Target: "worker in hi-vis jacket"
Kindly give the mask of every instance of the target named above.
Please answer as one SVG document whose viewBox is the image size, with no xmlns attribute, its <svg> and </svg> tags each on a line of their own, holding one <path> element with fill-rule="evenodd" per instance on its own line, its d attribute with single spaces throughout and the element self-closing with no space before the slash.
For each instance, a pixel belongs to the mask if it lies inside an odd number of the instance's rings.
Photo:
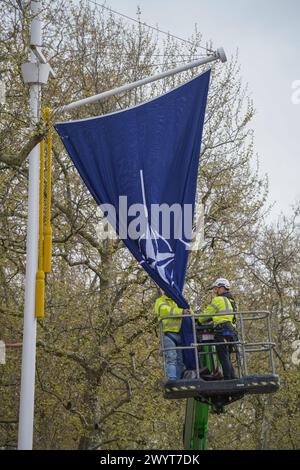
<svg viewBox="0 0 300 470">
<path fill-rule="evenodd" d="M 162 322 L 163 342 L 163 349 L 181 347 L 181 340 L 180 331 L 182 323 L 182 315 L 189 315 L 190 313 L 189 309 L 179 308 L 174 300 L 164 294 L 156 300 L 154 309 L 159 321 Z M 182 378 L 184 367 L 182 349 L 171 349 L 165 352 L 167 377 L 171 380 L 177 380 Z"/>
<path fill-rule="evenodd" d="M 224 343 L 216 346 L 216 351 L 223 370 L 223 375 L 225 380 L 235 379 L 235 373 L 231 361 L 231 357 L 232 345 L 227 343 L 238 341 L 238 338 L 235 326 L 236 320 L 234 313 L 237 309 L 235 302 L 234 297 L 230 291 L 230 285 L 227 279 L 219 278 L 213 284 L 209 290 L 213 290 L 215 295 L 210 304 L 204 309 L 202 313 L 211 315 L 211 317 L 197 317 L 200 324 L 211 322 L 213 323 L 215 342 Z"/>
</svg>

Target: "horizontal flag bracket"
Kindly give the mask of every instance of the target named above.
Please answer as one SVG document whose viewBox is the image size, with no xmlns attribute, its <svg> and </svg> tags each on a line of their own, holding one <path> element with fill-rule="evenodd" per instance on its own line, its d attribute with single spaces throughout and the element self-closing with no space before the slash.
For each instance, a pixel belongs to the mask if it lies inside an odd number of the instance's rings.
<svg viewBox="0 0 300 470">
<path fill-rule="evenodd" d="M 158 80 L 196 67 L 212 62 L 219 60 L 223 63 L 227 61 L 227 58 L 224 49 L 221 47 L 214 53 L 203 58 L 166 71 L 128 84 L 125 84 L 119 87 L 106 91 L 102 93 L 85 98 L 57 108 L 54 110 L 54 114 L 58 114 L 89 104 L 104 100 L 114 95 L 128 91 L 138 87 Z"/>
</svg>

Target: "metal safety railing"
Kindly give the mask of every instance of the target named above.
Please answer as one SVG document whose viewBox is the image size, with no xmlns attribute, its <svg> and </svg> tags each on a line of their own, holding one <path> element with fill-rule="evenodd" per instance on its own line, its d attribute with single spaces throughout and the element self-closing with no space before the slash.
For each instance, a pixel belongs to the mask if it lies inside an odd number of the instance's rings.
<svg viewBox="0 0 300 470">
<path fill-rule="evenodd" d="M 212 314 L 197 313 L 193 313 L 188 315 L 171 315 L 163 317 L 160 321 L 160 340 L 161 346 L 160 351 L 163 357 L 163 363 L 165 375 L 167 379 L 167 355 L 168 351 L 191 350 L 194 352 L 196 378 L 200 379 L 200 360 L 201 356 L 218 357 L 218 346 L 224 346 L 224 342 L 218 342 L 213 339 L 205 340 L 198 339 L 202 336 L 199 330 L 205 328 L 206 332 L 203 338 L 214 335 L 214 326 L 210 323 L 199 322 L 198 318 L 206 318 L 211 319 Z M 248 375 L 248 358 L 250 353 L 268 353 L 268 368 L 273 376 L 275 373 L 275 368 L 274 355 L 273 350 L 276 344 L 272 341 L 271 332 L 270 312 L 265 310 L 259 311 L 241 311 L 233 312 L 237 319 L 237 328 L 238 340 L 227 343 L 228 347 L 233 347 L 233 353 L 236 357 L 236 363 L 238 371 L 238 377 L 242 378 Z M 163 321 L 167 319 L 179 319 L 181 318 L 190 318 L 192 329 L 192 339 L 189 345 L 179 345 L 172 347 L 165 347 L 163 327 Z M 266 334 L 266 338 L 260 341 L 246 341 L 245 322 L 257 322 L 262 321 L 266 324 L 262 332 Z M 214 317 L 220 316 L 224 316 L 224 312 L 213 314 Z M 254 332 L 258 333 L 258 329 Z"/>
</svg>

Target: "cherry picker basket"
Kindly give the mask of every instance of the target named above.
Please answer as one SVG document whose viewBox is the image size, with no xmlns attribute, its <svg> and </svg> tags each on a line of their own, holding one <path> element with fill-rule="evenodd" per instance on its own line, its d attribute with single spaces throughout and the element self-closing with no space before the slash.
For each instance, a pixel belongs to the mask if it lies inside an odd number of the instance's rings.
<svg viewBox="0 0 300 470">
<path fill-rule="evenodd" d="M 174 348 L 164 348 L 161 340 L 161 350 L 164 361 L 165 378 L 164 387 L 164 398 L 188 398 L 192 397 L 204 400 L 223 396 L 226 403 L 237 400 L 246 394 L 256 394 L 275 393 L 279 387 L 279 378 L 275 371 L 273 351 L 275 345 L 271 338 L 270 313 L 266 311 L 242 311 L 234 313 L 238 319 L 239 340 L 230 343 L 235 369 L 237 373 L 237 378 L 229 380 L 223 380 L 222 373 L 215 347 L 223 343 L 218 343 L 215 339 L 213 327 L 209 324 L 199 326 L 196 318 L 209 316 L 201 313 L 191 315 L 193 327 L 193 342 L 187 346 L 174 346 Z M 196 368 L 188 379 L 185 375 L 180 380 L 169 380 L 166 374 L 166 352 L 172 349 L 180 350 L 187 349 L 194 351 Z M 256 371 L 248 372 L 249 356 L 253 353 L 267 355 L 267 366 L 269 370 L 263 373 Z M 245 331 L 245 324 L 250 321 L 252 325 L 260 321 L 266 322 L 266 328 L 260 328 L 256 330 L 262 333 L 266 332 L 266 336 L 259 341 L 247 341 Z M 161 339 L 163 334 L 161 328 Z"/>
</svg>

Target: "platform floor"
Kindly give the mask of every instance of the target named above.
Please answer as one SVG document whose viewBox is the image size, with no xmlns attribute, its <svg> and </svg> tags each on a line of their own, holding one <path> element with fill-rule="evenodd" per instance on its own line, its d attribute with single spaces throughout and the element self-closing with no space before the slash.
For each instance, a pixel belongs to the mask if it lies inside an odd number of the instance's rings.
<svg viewBox="0 0 300 470">
<path fill-rule="evenodd" d="M 228 380 L 206 381 L 202 379 L 184 380 L 169 380 L 164 383 L 164 394 L 165 398 L 174 399 L 182 398 L 197 397 L 201 396 L 206 397 L 217 395 L 230 395 L 243 392 L 245 394 L 264 394 L 273 393 L 277 391 L 279 387 L 279 377 L 276 375 L 251 375 L 240 379 Z"/>
</svg>

